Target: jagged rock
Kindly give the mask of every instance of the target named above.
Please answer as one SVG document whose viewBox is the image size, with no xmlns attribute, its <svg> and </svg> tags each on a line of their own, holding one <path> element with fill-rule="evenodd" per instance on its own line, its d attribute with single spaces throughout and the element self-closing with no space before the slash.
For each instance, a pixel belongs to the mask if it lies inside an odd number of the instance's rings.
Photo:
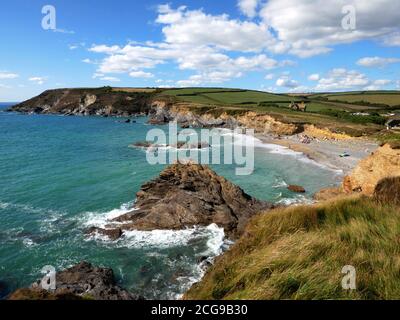
<svg viewBox="0 0 400 320">
<path fill-rule="evenodd" d="M 153 144 L 149 142 L 145 141 L 143 142 L 137 142 L 131 145 L 131 147 L 144 148 L 149 148 L 153 146 Z"/>
<path fill-rule="evenodd" d="M 119 223 L 117 227 L 126 230 L 142 230 L 146 231 L 158 229 L 167 230 L 165 229 L 175 230 L 200 225 L 206 226 L 214 223 L 224 228 L 226 235 L 231 238 L 236 238 L 242 234 L 249 218 L 265 209 L 272 208 L 270 204 L 254 199 L 237 186 L 218 175 L 206 166 L 194 164 L 175 164 L 165 169 L 158 178 L 144 185 L 137 194 L 136 210 L 112 220 Z"/>
<path fill-rule="evenodd" d="M 85 231 L 87 235 L 99 234 L 107 237 L 111 240 L 114 241 L 119 239 L 123 234 L 122 230 L 117 228 L 118 229 L 104 229 L 96 227 L 92 227 Z"/>
<path fill-rule="evenodd" d="M 197 263 L 200 264 L 207 260 L 209 257 L 205 256 L 202 256 L 197 259 Z"/>
<path fill-rule="evenodd" d="M 117 286 L 115 282 L 113 269 L 96 267 L 87 262 L 81 262 L 80 264 L 56 274 L 56 290 L 52 291 L 43 290 L 40 286 L 40 282 L 33 284 L 30 288 L 20 289 L 10 295 L 9 300 L 77 300 L 82 299 L 105 300 L 140 300 L 142 298 L 127 291 Z"/>
<path fill-rule="evenodd" d="M 288 190 L 289 190 L 296 193 L 306 193 L 306 191 L 304 187 L 295 185 L 290 185 L 288 186 Z"/>
</svg>

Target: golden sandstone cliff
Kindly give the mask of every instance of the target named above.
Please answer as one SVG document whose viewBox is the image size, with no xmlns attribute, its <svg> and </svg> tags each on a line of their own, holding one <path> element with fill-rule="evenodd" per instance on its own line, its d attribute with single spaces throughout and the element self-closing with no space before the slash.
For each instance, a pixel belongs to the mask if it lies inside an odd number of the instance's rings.
<svg viewBox="0 0 400 320">
<path fill-rule="evenodd" d="M 363 159 L 350 175 L 345 178 L 342 187 L 344 192 L 347 193 L 359 192 L 369 196 L 373 194 L 378 183 L 384 178 L 400 176 L 400 149 L 394 149 L 388 144 L 386 144 L 373 153 L 365 159 Z"/>
<path fill-rule="evenodd" d="M 215 107 L 203 107 L 187 103 L 170 103 L 161 100 L 152 102 L 149 122 L 153 124 L 160 124 L 167 123 L 171 121 L 175 121 L 183 127 L 225 127 L 229 128 L 244 127 L 254 129 L 256 133 L 268 133 L 280 135 L 292 135 L 303 131 L 304 127 L 300 124 L 285 123 L 265 114 L 260 114 L 255 112 L 243 110 L 225 110 Z"/>
<path fill-rule="evenodd" d="M 375 151 L 368 157 L 360 161 L 356 167 L 349 175 L 345 177 L 341 186 L 337 188 L 328 188 L 320 190 L 314 197 L 317 201 L 328 200 L 340 196 L 354 194 L 360 194 L 368 196 L 373 196 L 379 188 L 378 186 L 383 180 L 388 181 L 392 178 L 400 178 L 400 149 L 392 148 L 389 144 L 385 144 Z M 391 195 L 391 198 L 396 197 L 400 199 L 400 194 Z"/>
</svg>

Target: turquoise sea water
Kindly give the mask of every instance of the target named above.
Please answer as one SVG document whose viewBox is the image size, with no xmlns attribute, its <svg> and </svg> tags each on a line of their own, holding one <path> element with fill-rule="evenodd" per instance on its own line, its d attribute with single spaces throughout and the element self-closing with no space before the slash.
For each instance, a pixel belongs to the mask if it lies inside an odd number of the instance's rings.
<svg viewBox="0 0 400 320">
<path fill-rule="evenodd" d="M 100 265 L 113 268 L 121 285 L 150 299 L 155 298 L 171 299 L 182 293 L 203 274 L 196 262 L 199 257 L 219 254 L 224 245 L 222 231 L 215 227 L 202 228 L 179 231 L 132 232 L 125 238 L 117 242 L 86 238 L 83 231 L 90 225 L 101 225 L 108 218 L 126 211 L 134 205 L 135 194 L 143 183 L 157 176 L 164 167 L 148 165 L 144 150 L 127 147 L 132 143 L 145 140 L 146 132 L 153 127 L 146 124 L 146 118 L 138 118 L 135 124 L 120 123 L 119 119 L 92 117 L 72 117 L 37 115 L 30 116 L 0 111 L 0 289 L 0 297 L 13 289 L 28 285 L 41 276 L 40 271 L 43 266 L 52 265 L 58 269 L 63 269 L 84 260 Z M 264 146 L 256 149 L 256 167 L 253 175 L 237 177 L 233 166 L 212 166 L 217 172 L 243 188 L 247 193 L 264 200 L 286 203 L 304 201 L 320 188 L 337 183 L 340 177 L 337 172 L 315 165 L 302 156 L 271 146 Z M 286 184 L 300 184 L 308 190 L 306 197 L 290 193 L 286 188 Z M 5 110 L 4 103 L 0 109 Z"/>
</svg>

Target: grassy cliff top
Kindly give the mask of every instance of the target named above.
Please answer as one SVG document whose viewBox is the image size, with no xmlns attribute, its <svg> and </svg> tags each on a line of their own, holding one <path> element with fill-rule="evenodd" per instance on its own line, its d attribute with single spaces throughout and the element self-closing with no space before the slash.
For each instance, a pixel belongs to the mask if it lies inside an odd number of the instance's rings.
<svg viewBox="0 0 400 320">
<path fill-rule="evenodd" d="M 201 106 L 203 111 L 206 107 L 222 110 L 245 110 L 268 114 L 283 122 L 292 123 L 307 123 L 327 128 L 335 132 L 345 133 L 354 136 L 368 136 L 375 135 L 385 129 L 385 123 L 392 117 L 400 116 L 400 91 L 367 91 L 335 93 L 295 94 L 277 94 L 252 90 L 220 88 L 176 88 L 163 90 L 161 95 L 169 97 L 181 102 L 185 102 Z M 307 112 L 302 112 L 291 110 L 289 105 L 293 102 L 303 102 L 307 104 Z"/>
<path fill-rule="evenodd" d="M 394 206 L 382 205 L 372 199 L 364 197 L 353 197 L 311 206 L 303 206 L 280 209 L 258 216 L 251 221 L 244 236 L 222 257 L 216 263 L 201 282 L 193 287 L 186 295 L 186 299 L 364 299 L 399 299 L 400 293 L 400 210 Z M 357 289 L 348 291 L 342 289 L 342 268 L 348 265 L 354 266 L 357 272 L 356 283 Z"/>
</svg>

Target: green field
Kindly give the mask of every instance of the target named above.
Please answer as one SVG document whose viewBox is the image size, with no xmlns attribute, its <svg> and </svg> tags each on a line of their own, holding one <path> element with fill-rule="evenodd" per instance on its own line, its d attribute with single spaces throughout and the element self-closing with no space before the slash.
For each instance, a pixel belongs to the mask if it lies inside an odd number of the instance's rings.
<svg viewBox="0 0 400 320">
<path fill-rule="evenodd" d="M 296 97 L 292 97 L 287 95 L 274 94 L 265 92 L 249 90 L 215 88 L 214 88 L 187 88 L 183 89 L 179 89 L 167 90 L 163 93 L 177 98 L 182 101 L 193 103 L 215 104 L 222 105 L 252 105 L 264 102 L 271 103 L 284 103 L 288 105 L 291 101 L 300 101 L 301 99 Z"/>
<path fill-rule="evenodd" d="M 306 94 L 302 95 L 277 94 L 259 91 L 221 88 L 183 88 L 181 89 L 168 89 L 163 91 L 161 95 L 172 97 L 177 101 L 191 103 L 194 110 L 199 113 L 208 112 L 215 114 L 221 114 L 224 110 L 229 112 L 252 111 L 269 114 L 282 122 L 294 123 L 308 123 L 357 136 L 374 134 L 384 129 L 384 125 L 389 118 L 389 114 L 396 113 L 400 116 L 400 91 L 382 91 Z M 289 108 L 290 103 L 304 101 L 307 105 L 307 113 L 295 111 Z"/>
<path fill-rule="evenodd" d="M 356 92 L 340 93 L 328 94 L 316 95 L 315 98 L 319 97 L 331 101 L 343 102 L 352 104 L 365 105 L 363 106 L 376 105 L 382 108 L 386 106 L 393 107 L 398 106 L 400 110 L 400 92 L 392 91 L 373 91 L 369 92 Z"/>
<path fill-rule="evenodd" d="M 335 99 L 347 102 L 353 103 L 363 101 L 361 102 L 365 102 L 373 104 L 386 104 L 390 106 L 394 106 L 396 105 L 400 107 L 400 94 L 388 94 L 384 95 L 380 94 L 365 94 L 361 95 L 349 95 L 337 96 L 333 96 Z M 330 97 L 328 97 L 328 99 L 333 99 Z"/>
</svg>

